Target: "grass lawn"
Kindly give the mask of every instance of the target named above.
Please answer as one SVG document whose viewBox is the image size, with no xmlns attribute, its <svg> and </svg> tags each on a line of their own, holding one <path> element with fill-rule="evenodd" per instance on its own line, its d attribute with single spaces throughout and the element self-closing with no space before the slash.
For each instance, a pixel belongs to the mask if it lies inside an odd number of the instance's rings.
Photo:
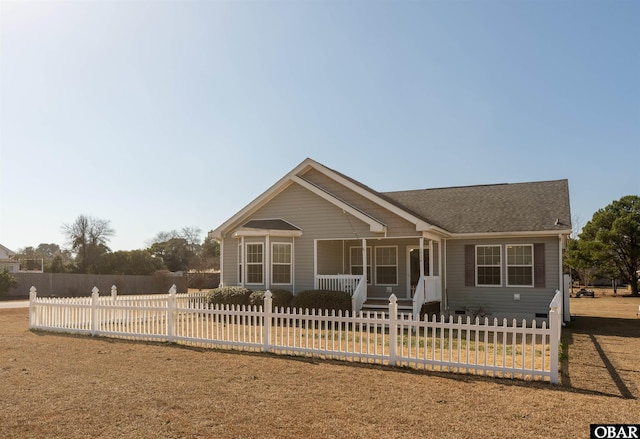
<svg viewBox="0 0 640 439">
<path fill-rule="evenodd" d="M 571 310 L 576 319 L 563 331 L 561 385 L 420 371 L 298 358 L 203 349 L 164 344 L 146 343 L 29 331 L 27 309 L 0 309 L 0 438 L 65 437 L 215 438 L 382 437 L 520 437 L 589 437 L 589 423 L 639 423 L 640 415 L 640 320 L 636 316 L 640 299 L 606 295 L 599 291 L 595 298 L 571 299 Z"/>
</svg>

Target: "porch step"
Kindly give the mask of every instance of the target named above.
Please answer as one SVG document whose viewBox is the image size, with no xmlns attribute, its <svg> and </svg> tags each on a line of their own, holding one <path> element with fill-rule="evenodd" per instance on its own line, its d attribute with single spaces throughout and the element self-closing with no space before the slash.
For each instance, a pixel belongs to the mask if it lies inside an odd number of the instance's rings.
<svg viewBox="0 0 640 439">
<path fill-rule="evenodd" d="M 365 301 L 361 310 L 365 312 L 369 311 L 372 312 L 388 312 L 389 306 L 389 299 L 374 299 L 370 298 Z M 413 301 L 410 299 L 398 299 L 397 303 L 398 305 L 398 313 L 407 313 L 411 314 L 413 311 Z"/>
</svg>

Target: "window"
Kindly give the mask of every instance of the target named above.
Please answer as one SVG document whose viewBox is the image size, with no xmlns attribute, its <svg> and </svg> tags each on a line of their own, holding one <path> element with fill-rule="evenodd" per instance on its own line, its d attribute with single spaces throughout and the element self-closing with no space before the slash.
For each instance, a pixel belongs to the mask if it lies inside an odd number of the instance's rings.
<svg viewBox="0 0 640 439">
<path fill-rule="evenodd" d="M 350 252 L 351 270 L 351 274 L 356 275 L 363 275 L 363 268 L 362 247 L 351 247 Z M 371 273 L 371 247 L 367 247 L 367 266 L 366 270 L 367 278 L 367 283 L 371 284 L 372 280 Z"/>
<path fill-rule="evenodd" d="M 480 286 L 501 286 L 501 246 L 497 245 L 491 246 L 476 246 L 476 284 Z"/>
<path fill-rule="evenodd" d="M 389 246 L 375 248 L 376 274 L 376 285 L 397 285 L 397 247 Z"/>
<path fill-rule="evenodd" d="M 533 286 L 533 245 L 506 245 L 507 269 L 507 286 Z"/>
<path fill-rule="evenodd" d="M 261 243 L 255 243 L 253 244 L 246 244 L 246 278 L 247 284 L 263 284 L 263 244 Z"/>
<path fill-rule="evenodd" d="M 291 284 L 292 246 L 290 243 L 272 243 L 272 255 L 271 259 L 272 263 L 272 273 L 271 275 L 273 284 Z"/>
</svg>

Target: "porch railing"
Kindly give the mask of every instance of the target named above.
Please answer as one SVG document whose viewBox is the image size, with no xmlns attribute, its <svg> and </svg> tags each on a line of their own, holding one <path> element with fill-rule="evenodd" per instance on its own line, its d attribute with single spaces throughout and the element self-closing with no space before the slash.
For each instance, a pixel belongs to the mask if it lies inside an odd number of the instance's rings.
<svg viewBox="0 0 640 439">
<path fill-rule="evenodd" d="M 367 298 L 367 283 L 365 280 L 364 276 L 361 276 L 357 286 L 352 296 L 352 311 L 354 314 L 360 312 L 364 303 L 366 302 Z"/>
<path fill-rule="evenodd" d="M 415 293 L 413 297 L 413 317 L 417 320 L 420 316 L 420 312 L 424 303 L 429 302 L 442 301 L 442 291 L 441 276 L 421 276 L 415 289 Z"/>
<path fill-rule="evenodd" d="M 339 291 L 347 292 L 352 295 L 355 292 L 362 275 L 338 274 L 336 275 L 316 275 L 316 289 Z"/>
</svg>

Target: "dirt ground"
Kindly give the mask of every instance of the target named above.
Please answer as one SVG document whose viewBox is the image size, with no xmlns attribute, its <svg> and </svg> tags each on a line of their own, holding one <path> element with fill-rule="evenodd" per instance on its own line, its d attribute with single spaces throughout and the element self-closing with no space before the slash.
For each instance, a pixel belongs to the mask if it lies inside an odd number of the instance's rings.
<svg viewBox="0 0 640 439">
<path fill-rule="evenodd" d="M 158 343 L 144 343 L 29 331 L 27 309 L 0 309 L 0 438 L 158 438 L 296 438 L 300 437 L 349 438 L 429 437 L 474 438 L 512 437 L 525 438 L 589 437 L 589 423 L 640 423 L 640 319 L 637 315 L 640 299 L 598 291 L 595 298 L 571 298 L 572 321 L 563 331 L 561 385 L 463 375 L 435 373 L 308 359 L 201 349 Z"/>
</svg>

